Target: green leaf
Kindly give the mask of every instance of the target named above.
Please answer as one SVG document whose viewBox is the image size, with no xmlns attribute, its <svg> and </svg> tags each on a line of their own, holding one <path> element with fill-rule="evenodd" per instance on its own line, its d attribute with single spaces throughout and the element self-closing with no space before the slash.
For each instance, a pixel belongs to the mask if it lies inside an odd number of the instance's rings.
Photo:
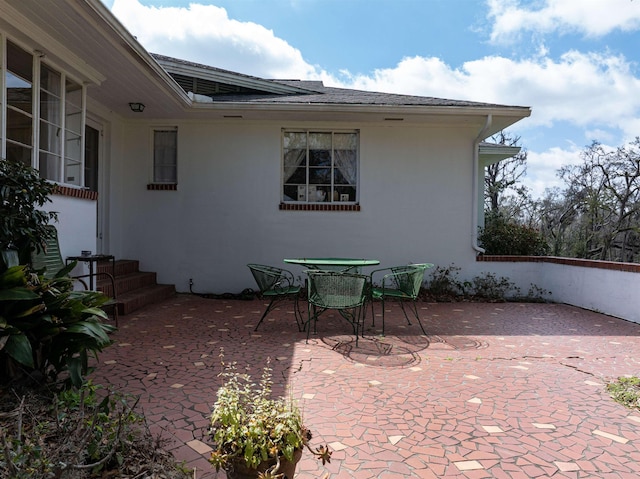
<svg viewBox="0 0 640 479">
<path fill-rule="evenodd" d="M 15 287 L 8 289 L 0 289 L 0 301 L 14 301 L 29 300 L 38 299 L 39 295 L 33 291 L 27 288 L 19 287 Z"/>
<path fill-rule="evenodd" d="M 30 308 L 26 309 L 19 313 L 15 315 L 16 318 L 20 318 L 29 316 L 44 310 L 46 309 L 46 305 L 42 304 L 36 304 L 36 305 Z"/>
<path fill-rule="evenodd" d="M 26 266 L 15 266 L 8 269 L 2 274 L 0 276 L 0 289 L 11 288 L 17 286 L 24 286 L 26 283 Z"/>
<path fill-rule="evenodd" d="M 108 316 L 105 311 L 101 309 L 96 307 L 97 308 L 88 308 L 83 310 L 83 313 L 98 317 L 102 319 L 108 319 Z"/>
<path fill-rule="evenodd" d="M 102 343 L 106 343 L 111 342 L 106 332 L 113 328 L 109 325 L 107 325 L 100 323 L 94 323 L 86 321 L 82 321 L 71 325 L 67 328 L 67 332 L 73 333 L 84 334 L 94 338 Z"/>
<path fill-rule="evenodd" d="M 10 357 L 11 357 L 18 362 L 28 367 L 34 368 L 32 347 L 26 335 L 22 334 L 15 335 L 11 335 L 7 341 L 5 348 Z"/>
<path fill-rule="evenodd" d="M 81 387 L 83 382 L 82 377 L 82 360 L 78 357 L 73 357 L 68 359 L 67 364 L 68 370 L 72 384 L 79 389 Z"/>
</svg>

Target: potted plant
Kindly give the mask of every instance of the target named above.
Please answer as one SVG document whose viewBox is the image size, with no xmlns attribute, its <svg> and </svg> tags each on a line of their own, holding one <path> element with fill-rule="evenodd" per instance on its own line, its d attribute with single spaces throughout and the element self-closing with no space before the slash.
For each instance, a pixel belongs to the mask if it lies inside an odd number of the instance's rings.
<svg viewBox="0 0 640 479">
<path fill-rule="evenodd" d="M 209 461 L 217 470 L 224 469 L 229 479 L 256 478 L 267 479 L 280 478 L 293 479 L 296 465 L 300 458 L 305 447 L 324 464 L 330 461 L 331 453 L 326 445 L 313 450 L 308 444 L 312 434 L 303 424 L 301 412 L 296 406 L 292 398 L 272 398 L 272 372 L 269 359 L 264 369 L 259 384 L 253 383 L 250 375 L 238 372 L 235 363 L 224 363 L 224 351 L 220 352 L 222 371 L 219 376 L 224 378 L 224 384 L 219 388 L 210 421 L 209 435 L 213 443 L 213 449 Z"/>
</svg>

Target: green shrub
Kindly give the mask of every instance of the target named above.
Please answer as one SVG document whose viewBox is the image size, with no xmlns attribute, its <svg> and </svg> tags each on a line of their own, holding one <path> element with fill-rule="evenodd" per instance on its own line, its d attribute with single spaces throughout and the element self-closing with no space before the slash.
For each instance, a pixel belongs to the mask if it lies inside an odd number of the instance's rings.
<svg viewBox="0 0 640 479">
<path fill-rule="evenodd" d="M 50 196 L 56 188 L 55 184 L 49 182 L 41 178 L 36 170 L 21 163 L 0 159 L 0 251 L 4 258 L 6 249 L 13 249 L 18 251 L 20 256 L 20 263 L 27 264 L 31 248 L 41 249 L 44 240 L 51 234 L 46 226 L 51 221 L 57 219 L 57 214 L 53 212 L 46 212 L 38 208 L 51 201 Z M 0 272 L 4 269 L 5 262 L 0 257 Z"/>
<path fill-rule="evenodd" d="M 109 299 L 104 294 L 94 291 L 73 291 L 73 281 L 67 274 L 76 264 L 70 264 L 50 280 L 29 270 L 28 266 L 14 266 L 0 274 L 0 367 L 1 377 L 10 381 L 26 375 L 40 380 L 48 378 L 55 380 L 61 372 L 68 371 L 71 382 L 78 387 L 82 384 L 82 377 L 88 373 L 88 353 L 96 354 L 112 343 L 107 334 L 116 328 L 102 322 L 108 317 L 100 307 Z"/>
<path fill-rule="evenodd" d="M 519 295 L 519 289 L 505 277 L 498 277 L 492 273 L 484 273 L 473 278 L 471 282 L 473 290 L 473 295 L 477 298 L 484 299 L 490 301 L 505 301 L 509 292 L 514 292 L 515 295 Z"/>
<path fill-rule="evenodd" d="M 466 295 L 466 290 L 469 286 L 469 282 L 462 282 L 457 278 L 460 268 L 453 265 L 446 267 L 437 266 L 432 271 L 429 277 L 424 283 L 425 293 L 438 301 L 450 301 L 460 296 Z"/>
<path fill-rule="evenodd" d="M 538 256 L 547 255 L 549 251 L 549 247 L 541 233 L 537 229 L 508 220 L 501 215 L 497 214 L 493 215 L 488 215 L 485 220 L 485 227 L 480 229 L 479 237 L 478 238 L 486 254 L 495 255 L 519 255 Z"/>
</svg>

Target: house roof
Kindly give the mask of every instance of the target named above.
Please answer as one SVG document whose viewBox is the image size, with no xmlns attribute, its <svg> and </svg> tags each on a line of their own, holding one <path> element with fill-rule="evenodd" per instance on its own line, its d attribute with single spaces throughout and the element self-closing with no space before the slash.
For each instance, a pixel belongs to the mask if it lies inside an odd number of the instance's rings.
<svg viewBox="0 0 640 479">
<path fill-rule="evenodd" d="M 493 115 L 488 136 L 531 114 L 528 107 L 510 106 L 488 103 L 368 91 L 324 86 L 322 81 L 278 79 L 264 79 L 197 63 L 161 55 L 153 54 L 154 58 L 190 96 L 193 102 L 193 107 L 205 111 L 223 111 L 227 108 L 235 108 L 235 115 L 230 112 L 224 113 L 223 117 L 248 119 L 257 118 L 258 113 L 270 108 L 270 118 L 291 119 L 294 115 L 296 119 L 337 121 L 392 121 L 452 123 L 456 122 L 474 123 L 478 129 L 485 121 L 486 115 Z"/>
<path fill-rule="evenodd" d="M 529 107 L 513 106 L 327 87 L 319 81 L 265 79 L 182 60 L 150 54 L 99 0 L 60 0 L 52 3 L 39 0 L 0 0 L 0 28 L 8 32 L 11 39 L 24 48 L 34 51 L 53 66 L 63 69 L 76 79 L 88 85 L 88 99 L 97 109 L 104 108 L 125 118 L 166 120 L 189 119 L 201 120 L 208 119 L 357 122 L 401 122 L 467 125 L 480 132 L 489 117 L 491 125 L 482 131 L 489 136 L 530 115 Z M 141 102 L 147 106 L 143 113 L 132 113 L 127 105 L 131 102 Z M 214 88 L 199 94 L 197 87 L 189 97 L 189 83 Z M 212 99 L 200 102 L 203 94 Z"/>
<path fill-rule="evenodd" d="M 188 61 L 156 54 L 151 54 L 172 77 L 205 79 L 215 83 L 220 87 L 220 92 L 210 93 L 190 90 L 194 93 L 209 96 L 216 102 L 232 102 L 330 104 L 388 105 L 401 106 L 415 105 L 420 106 L 447 106 L 504 108 L 505 105 L 446 99 L 431 97 L 386 93 L 342 88 L 328 87 L 321 81 L 274 79 L 263 79 Z M 231 86 L 241 85 L 248 89 L 244 91 L 233 91 Z"/>
</svg>

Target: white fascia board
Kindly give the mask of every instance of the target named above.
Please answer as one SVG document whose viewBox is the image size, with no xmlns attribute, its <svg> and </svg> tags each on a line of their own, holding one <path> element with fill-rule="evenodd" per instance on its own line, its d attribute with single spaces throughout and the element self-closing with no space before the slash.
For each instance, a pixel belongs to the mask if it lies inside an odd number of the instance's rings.
<svg viewBox="0 0 640 479">
<path fill-rule="evenodd" d="M 329 104 L 319 103 L 283 103 L 241 102 L 216 102 L 214 97 L 213 102 L 193 102 L 190 109 L 200 111 L 210 111 L 261 112 L 302 113 L 363 114 L 393 117 L 394 120 L 405 120 L 410 121 L 419 116 L 442 117 L 466 117 L 470 119 L 483 119 L 491 112 L 498 116 L 510 118 L 509 124 L 513 124 L 530 115 L 530 109 L 523 107 L 494 108 L 490 110 L 478 107 L 468 107 L 416 105 L 379 105 L 347 104 L 333 103 Z"/>
</svg>

